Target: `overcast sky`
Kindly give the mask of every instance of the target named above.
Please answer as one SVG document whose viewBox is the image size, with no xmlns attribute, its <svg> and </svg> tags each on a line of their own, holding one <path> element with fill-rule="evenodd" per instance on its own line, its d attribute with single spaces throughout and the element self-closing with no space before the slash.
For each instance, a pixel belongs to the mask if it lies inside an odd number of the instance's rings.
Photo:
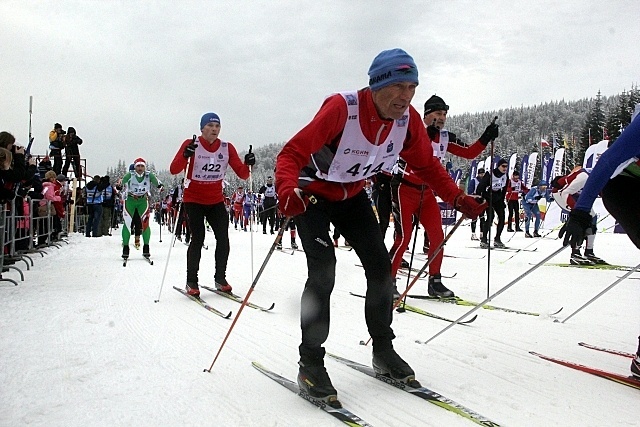
<svg viewBox="0 0 640 427">
<path fill-rule="evenodd" d="M 198 131 L 201 114 L 212 110 L 221 116 L 221 138 L 234 143 L 240 152 L 254 146 L 286 141 L 312 118 L 325 96 L 333 92 L 358 89 L 368 84 L 367 69 L 379 51 L 400 46 L 413 56 L 418 66 L 421 81 L 412 104 L 418 109 L 435 92 L 451 106 L 450 114 L 498 109 L 562 99 L 571 100 L 594 96 L 599 89 L 606 96 L 617 94 L 640 81 L 640 17 L 637 0 L 512 1 L 402 1 L 275 1 L 56 1 L 0 0 L 0 97 L 2 104 L 0 130 L 12 131 L 21 145 L 27 145 L 30 95 L 34 98 L 32 122 L 35 139 L 33 154 L 44 153 L 54 122 L 74 127 L 84 141 L 80 153 L 87 158 L 88 174 L 103 174 L 120 159 L 128 163 L 141 156 L 161 169 L 166 169 L 182 141 Z"/>
</svg>

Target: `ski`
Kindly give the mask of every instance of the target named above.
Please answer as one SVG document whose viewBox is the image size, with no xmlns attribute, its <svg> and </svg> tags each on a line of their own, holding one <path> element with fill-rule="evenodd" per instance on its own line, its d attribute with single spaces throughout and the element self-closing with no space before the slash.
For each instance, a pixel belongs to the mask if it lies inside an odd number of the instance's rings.
<svg viewBox="0 0 640 427">
<path fill-rule="evenodd" d="M 640 379 L 637 379 L 632 376 L 627 376 L 590 367 L 580 364 L 547 356 L 532 351 L 528 352 L 533 355 L 554 363 L 584 372 L 623 384 L 636 389 L 640 389 Z"/>
<path fill-rule="evenodd" d="M 144 257 L 147 262 L 151 265 L 154 265 L 153 259 L 152 261 L 150 258 Z"/>
<path fill-rule="evenodd" d="M 353 247 L 349 246 L 334 246 L 335 249 L 337 249 L 345 251 L 352 251 L 353 249 Z"/>
<path fill-rule="evenodd" d="M 290 253 L 289 250 L 286 250 L 282 248 L 276 248 L 276 250 L 289 255 L 292 255 L 296 252 L 293 250 L 292 249 Z"/>
<path fill-rule="evenodd" d="M 242 304 L 243 300 L 241 296 L 231 293 L 224 292 L 214 288 L 208 287 L 210 286 L 200 285 L 199 287 L 234 301 Z M 273 309 L 275 305 L 273 302 L 270 307 L 265 307 L 249 302 L 247 302 L 246 306 L 263 311 L 267 312 Z"/>
<path fill-rule="evenodd" d="M 409 271 L 412 273 L 419 273 L 420 269 L 413 267 L 412 268 L 400 267 L 398 270 L 398 274 L 399 274 L 405 277 L 409 276 Z M 441 274 L 441 277 L 444 278 L 450 279 L 456 277 L 457 273 L 457 272 L 451 275 L 447 275 Z M 420 274 L 420 279 L 422 279 L 427 278 L 428 274 L 428 272 L 424 271 Z M 363 268 L 364 267 L 360 264 L 354 264 L 358 267 L 359 267 Z M 411 276 L 415 278 L 415 275 Z"/>
<path fill-rule="evenodd" d="M 479 414 L 471 409 L 448 398 L 435 391 L 423 386 L 417 388 L 413 388 L 401 381 L 392 378 L 388 376 L 376 373 L 373 368 L 345 358 L 329 353 L 326 354 L 331 358 L 355 370 L 370 376 L 380 381 L 416 396 L 428 402 L 452 412 L 464 417 L 472 421 L 477 424 L 485 426 L 499 426 L 499 424 Z"/>
<path fill-rule="evenodd" d="M 125 258 L 124 260 L 123 258 L 123 262 L 122 266 L 125 267 L 127 266 L 129 258 Z M 152 260 L 148 258 L 144 258 L 150 265 L 154 265 L 153 260 Z"/>
<path fill-rule="evenodd" d="M 231 310 L 227 315 L 210 306 L 203 300 L 201 298 L 190 295 L 183 289 L 173 286 L 174 289 L 181 293 L 188 298 L 196 302 L 204 308 L 213 313 L 223 318 L 227 319 L 231 317 L 232 313 Z"/>
<path fill-rule="evenodd" d="M 399 276 L 408 277 L 415 277 L 417 273 L 418 272 L 409 272 L 408 270 L 404 269 L 400 269 L 396 272 Z M 420 274 L 419 279 L 420 280 L 428 279 L 428 273 L 425 271 Z"/>
<path fill-rule="evenodd" d="M 636 356 L 635 354 L 626 352 L 619 350 L 605 348 L 593 345 L 583 342 L 579 342 L 578 345 L 587 348 L 602 352 L 613 354 L 629 358 L 635 358 Z"/>
<path fill-rule="evenodd" d="M 453 323 L 455 321 L 426 311 L 414 306 L 409 305 L 404 303 L 400 303 L 397 310 L 402 311 L 402 309 L 429 317 Z M 478 315 L 474 315 L 471 319 L 459 322 L 459 324 L 463 325 L 467 325 L 475 321 Z M 351 295 L 357 297 L 362 298 L 366 297 L 363 295 L 357 294 L 350 292 Z"/>
<path fill-rule="evenodd" d="M 538 248 L 528 249 L 524 248 L 520 248 L 508 247 L 506 246 L 502 248 L 491 246 L 491 250 L 505 251 L 514 252 L 522 252 L 520 251 L 529 252 L 536 252 Z M 470 246 L 472 247 L 467 246 L 467 248 L 481 249 L 485 250 L 488 248 L 483 248 L 479 246 Z"/>
<path fill-rule="evenodd" d="M 441 298 L 441 297 L 426 295 L 406 295 L 410 298 L 418 299 L 435 301 L 454 304 L 464 306 L 478 306 L 479 303 L 472 301 L 466 300 L 459 297 Z M 504 307 L 489 305 L 483 305 L 482 309 L 501 311 L 512 313 L 528 315 L 535 316 L 540 316 L 540 313 L 512 309 Z M 554 312 L 549 314 L 549 316 L 557 315 L 563 308 L 562 306 L 560 309 Z"/>
<path fill-rule="evenodd" d="M 475 256 L 474 257 L 466 256 L 453 255 L 447 254 L 442 255 L 445 257 L 460 259 L 466 259 L 470 260 L 475 259 L 473 260 L 484 259 L 486 256 L 486 254 L 479 257 Z M 418 254 L 424 257 L 423 261 L 427 261 L 428 259 L 428 254 L 423 252 L 422 252 Z"/>
<path fill-rule="evenodd" d="M 631 271 L 634 267 L 618 265 L 606 264 L 581 265 L 567 263 L 549 263 L 545 266 L 569 267 L 605 270 Z M 531 263 L 530 263 L 532 265 L 536 265 Z"/>
<path fill-rule="evenodd" d="M 301 390 L 297 383 L 274 372 L 269 370 L 256 362 L 252 362 L 252 366 L 260 372 L 305 400 L 346 424 L 350 426 L 372 426 L 361 418 L 342 406 L 338 400 L 334 401 L 341 406 L 337 408 L 324 401 L 311 397 L 305 391 Z"/>
</svg>

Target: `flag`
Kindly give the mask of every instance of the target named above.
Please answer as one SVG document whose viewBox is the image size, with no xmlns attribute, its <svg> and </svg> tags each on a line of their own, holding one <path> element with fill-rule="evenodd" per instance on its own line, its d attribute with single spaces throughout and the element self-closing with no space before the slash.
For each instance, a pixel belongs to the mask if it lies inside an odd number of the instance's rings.
<svg viewBox="0 0 640 427">
<path fill-rule="evenodd" d="M 565 136 L 563 141 L 564 143 L 564 148 L 566 149 L 570 148 L 568 146 L 567 138 Z"/>
<path fill-rule="evenodd" d="M 609 140 L 609 138 L 608 134 L 607 129 L 603 127 L 603 140 Z"/>
<path fill-rule="evenodd" d="M 553 148 L 554 150 L 557 149 L 558 145 L 558 140 L 556 135 L 554 133 L 553 138 Z"/>
<path fill-rule="evenodd" d="M 541 143 L 540 141 L 541 147 L 548 147 L 550 146 L 549 142 L 544 139 L 541 139 Z"/>
</svg>

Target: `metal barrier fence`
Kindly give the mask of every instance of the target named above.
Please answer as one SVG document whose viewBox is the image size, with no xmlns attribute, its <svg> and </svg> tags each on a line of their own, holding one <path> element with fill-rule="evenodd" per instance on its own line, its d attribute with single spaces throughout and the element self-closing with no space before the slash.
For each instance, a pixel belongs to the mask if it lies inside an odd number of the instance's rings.
<svg viewBox="0 0 640 427">
<path fill-rule="evenodd" d="M 9 282 L 17 286 L 17 281 L 2 275 L 9 271 L 17 271 L 20 276 L 20 280 L 24 281 L 23 271 L 14 264 L 23 263 L 28 271 L 34 264 L 32 255 L 39 254 L 44 257 L 47 248 L 60 248 L 62 243 L 68 243 L 63 239 L 66 235 L 64 226 L 68 217 L 68 209 L 63 219 L 58 218 L 50 200 L 40 206 L 41 200 L 33 200 L 28 196 L 24 198 L 15 198 L 10 202 L 3 204 L 0 210 L 0 243 L 3 249 L 0 258 L 2 265 L 2 271 L 0 275 L 0 281 Z M 79 215 L 77 220 L 82 221 L 83 216 Z"/>
</svg>

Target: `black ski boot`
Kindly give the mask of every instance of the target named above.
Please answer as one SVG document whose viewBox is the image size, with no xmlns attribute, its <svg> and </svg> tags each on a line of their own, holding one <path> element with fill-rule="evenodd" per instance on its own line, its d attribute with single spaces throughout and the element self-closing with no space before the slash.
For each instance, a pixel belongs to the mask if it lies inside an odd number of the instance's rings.
<svg viewBox="0 0 640 427">
<path fill-rule="evenodd" d="M 299 363 L 299 372 L 297 378 L 297 382 L 301 390 L 313 398 L 324 402 L 334 408 L 341 408 L 342 406 L 337 397 L 337 391 L 333 386 L 324 365 L 322 359 L 319 363 L 305 364 L 301 361 Z"/>
<path fill-rule="evenodd" d="M 505 248 L 506 246 L 502 243 L 500 239 L 495 239 L 494 242 L 494 247 L 497 248 Z"/>
<path fill-rule="evenodd" d="M 380 351 L 374 351 L 372 362 L 373 368 L 377 374 L 389 377 L 412 387 L 417 388 L 421 387 L 420 383 L 415 379 L 415 373 L 413 369 L 397 354 L 393 348 L 392 348 Z"/>
<path fill-rule="evenodd" d="M 291 245 L 292 249 L 296 250 L 300 249 L 299 248 L 295 240 L 295 239 L 292 238 L 291 243 Z"/>
<path fill-rule="evenodd" d="M 124 245 L 123 247 L 122 258 L 126 260 L 129 256 L 129 247 L 128 245 Z"/>
<path fill-rule="evenodd" d="M 150 258 L 150 249 L 148 244 L 144 244 L 143 247 L 143 254 L 142 254 L 144 258 Z"/>
<path fill-rule="evenodd" d="M 455 296 L 453 292 L 443 285 L 441 279 L 441 274 L 437 273 L 429 277 L 428 282 L 428 294 L 431 296 L 436 296 L 442 298 L 451 298 Z"/>
<path fill-rule="evenodd" d="M 636 355 L 636 356 L 632 361 L 631 368 L 630 368 L 634 378 L 640 380 L 640 355 Z"/>
<path fill-rule="evenodd" d="M 606 265 L 608 265 L 608 263 L 594 254 L 593 249 L 585 249 L 584 256 L 586 258 L 591 261 L 595 264 Z"/>
<path fill-rule="evenodd" d="M 588 258 L 581 255 L 579 248 L 574 250 L 573 249 L 571 255 L 570 260 L 570 264 L 575 265 L 584 265 L 588 266 L 596 264 Z"/>
</svg>

